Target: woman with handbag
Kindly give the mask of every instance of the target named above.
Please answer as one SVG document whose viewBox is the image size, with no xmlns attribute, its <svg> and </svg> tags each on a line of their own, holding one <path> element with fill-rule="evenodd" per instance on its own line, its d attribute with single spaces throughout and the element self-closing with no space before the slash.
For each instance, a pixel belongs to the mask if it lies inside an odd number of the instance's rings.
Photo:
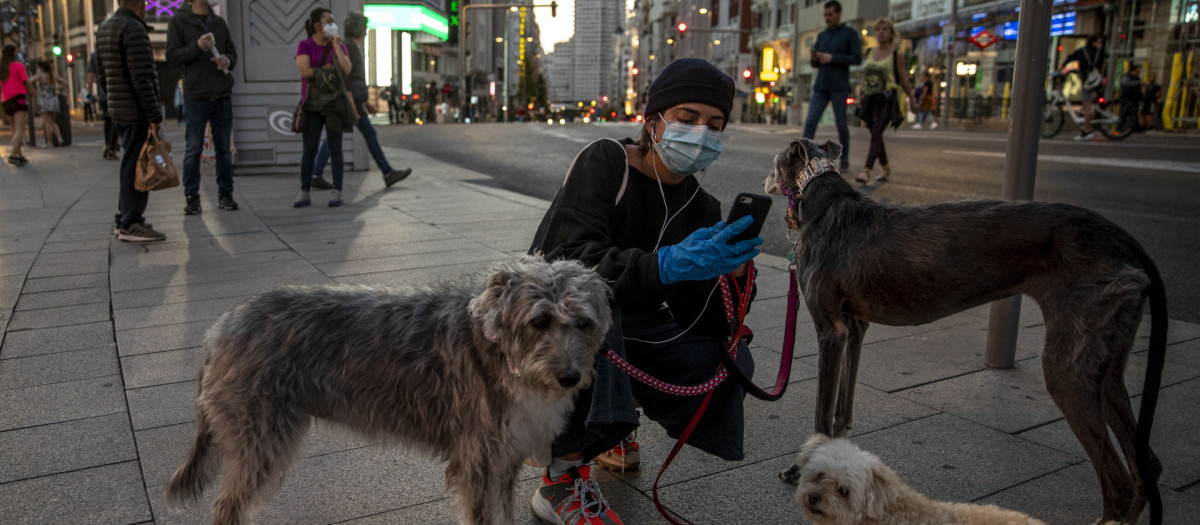
<svg viewBox="0 0 1200 525">
<path fill-rule="evenodd" d="M 42 60 L 37 62 L 38 72 L 32 79 L 37 89 L 38 98 L 37 111 L 42 120 L 46 143 L 52 146 L 58 146 L 64 142 L 57 123 L 57 115 L 61 110 L 58 95 L 59 90 L 69 87 L 66 82 L 55 75 L 54 68 L 50 61 Z"/>
<path fill-rule="evenodd" d="M 1105 38 L 1100 35 L 1092 35 L 1087 40 L 1087 45 L 1077 49 L 1066 57 L 1061 73 L 1074 71 L 1083 85 L 1079 95 L 1082 105 L 1082 110 L 1084 117 L 1084 123 L 1080 133 L 1075 139 L 1079 141 L 1088 140 L 1094 136 L 1092 128 L 1093 113 L 1092 104 L 1097 94 L 1104 86 L 1104 77 L 1100 70 L 1108 56 L 1103 49 Z"/>
<path fill-rule="evenodd" d="M 352 131 L 355 115 L 346 90 L 344 78 L 351 70 L 351 63 L 331 11 L 325 8 L 315 8 L 305 22 L 305 29 L 309 37 L 298 44 L 295 60 L 302 78 L 302 102 L 296 116 L 303 139 L 301 166 L 301 190 L 293 203 L 296 208 L 311 205 L 309 193 L 317 151 L 321 141 L 321 130 L 326 130 L 332 162 L 332 177 L 333 191 L 328 203 L 331 208 L 343 204 L 342 190 L 343 170 L 342 133 Z"/>
<path fill-rule="evenodd" d="M 11 147 L 8 162 L 18 167 L 28 164 L 28 159 L 23 156 L 22 147 L 26 130 L 27 114 L 29 107 L 29 98 L 36 97 L 36 92 L 24 66 L 19 59 L 16 46 L 12 44 L 5 44 L 0 55 L 0 104 L 12 123 Z"/>
<path fill-rule="evenodd" d="M 864 169 L 855 179 L 864 185 L 869 181 L 876 157 L 880 161 L 881 173 L 875 180 L 882 182 L 888 180 L 890 169 L 883 140 L 883 135 L 888 126 L 897 127 L 904 119 L 898 89 L 902 89 L 910 103 L 914 99 L 907 75 L 901 73 L 900 64 L 907 64 L 907 60 L 897 52 L 895 26 L 890 19 L 884 18 L 875 23 L 874 30 L 878 46 L 868 51 L 863 61 L 862 79 L 858 87 L 858 97 L 862 102 L 860 118 L 868 124 L 870 132 L 870 141 Z"/>
</svg>

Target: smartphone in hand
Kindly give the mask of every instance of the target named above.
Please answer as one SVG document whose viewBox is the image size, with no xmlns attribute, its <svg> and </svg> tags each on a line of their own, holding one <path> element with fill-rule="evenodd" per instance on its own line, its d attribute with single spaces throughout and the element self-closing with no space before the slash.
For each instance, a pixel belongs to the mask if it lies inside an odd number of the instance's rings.
<svg viewBox="0 0 1200 525">
<path fill-rule="evenodd" d="M 730 224 L 747 215 L 752 215 L 753 223 L 745 230 L 729 240 L 730 244 L 758 237 L 773 201 L 769 196 L 743 192 L 736 195 L 725 224 Z"/>
</svg>

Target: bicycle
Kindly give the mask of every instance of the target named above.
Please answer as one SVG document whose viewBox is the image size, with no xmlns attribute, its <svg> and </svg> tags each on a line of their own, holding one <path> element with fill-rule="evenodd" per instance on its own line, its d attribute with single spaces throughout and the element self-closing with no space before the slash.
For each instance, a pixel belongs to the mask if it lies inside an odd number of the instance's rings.
<svg viewBox="0 0 1200 525">
<path fill-rule="evenodd" d="M 1061 90 L 1065 76 L 1056 72 L 1051 75 L 1052 86 L 1048 93 L 1048 99 L 1044 105 L 1040 134 L 1046 138 L 1052 138 L 1060 132 L 1065 122 L 1065 115 L 1069 115 L 1076 124 L 1083 125 L 1084 117 L 1066 97 Z M 1137 123 L 1136 108 L 1129 104 L 1121 105 L 1115 114 L 1099 103 L 1092 103 L 1093 117 L 1092 121 L 1093 127 L 1109 140 L 1122 140 L 1131 135 Z"/>
</svg>

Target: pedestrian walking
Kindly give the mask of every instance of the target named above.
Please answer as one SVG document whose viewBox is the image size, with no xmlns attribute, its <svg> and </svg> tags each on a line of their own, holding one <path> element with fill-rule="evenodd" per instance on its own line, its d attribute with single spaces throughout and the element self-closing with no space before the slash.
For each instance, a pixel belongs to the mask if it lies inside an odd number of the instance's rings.
<svg viewBox="0 0 1200 525">
<path fill-rule="evenodd" d="M 186 146 L 183 166 L 184 214 L 191 215 L 201 213 L 201 205 L 199 196 L 201 155 L 204 148 L 206 129 L 211 126 L 211 132 L 218 192 L 218 207 L 223 210 L 236 211 L 239 207 L 233 196 L 234 185 L 230 147 L 233 123 L 232 90 L 235 78 L 229 73 L 237 64 L 237 51 L 225 20 L 211 10 L 210 0 L 192 0 L 189 9 L 180 10 L 171 19 L 168 26 L 166 58 L 169 63 L 181 69 L 183 73 L 179 90 L 177 106 L 181 101 L 186 128 Z"/>
<path fill-rule="evenodd" d="M 1103 76 L 1101 69 L 1107 58 L 1107 54 L 1103 49 L 1105 41 L 1102 35 L 1093 35 L 1088 38 L 1085 46 L 1077 49 L 1066 57 L 1062 70 L 1063 74 L 1074 71 L 1081 83 L 1080 97 L 1084 119 L 1084 123 L 1080 133 L 1075 139 L 1081 141 L 1090 139 L 1094 137 L 1092 125 L 1093 116 L 1092 105 L 1099 92 L 1103 87 Z"/>
<path fill-rule="evenodd" d="M 6 43 L 0 53 L 0 104 L 12 123 L 13 128 L 8 162 L 18 167 L 26 165 L 29 160 L 23 156 L 22 148 L 26 130 L 30 96 L 36 97 L 35 90 L 24 66 L 19 59 L 16 45 Z"/>
<path fill-rule="evenodd" d="M 873 27 L 878 45 L 867 52 L 858 89 L 857 97 L 861 102 L 863 110 L 860 116 L 869 126 L 870 142 L 863 171 L 856 177 L 856 181 L 867 184 L 876 159 L 880 161 L 881 173 L 875 180 L 882 182 L 890 178 L 890 167 L 883 138 L 884 133 L 889 126 L 898 127 L 903 120 L 902 100 L 900 96 L 901 89 L 910 105 L 914 98 L 908 79 L 905 55 L 897 49 L 894 24 L 890 19 L 882 18 Z"/>
<path fill-rule="evenodd" d="M 116 152 L 120 149 L 120 138 L 117 133 L 108 108 L 107 90 L 103 82 L 99 81 L 97 73 L 99 58 L 98 52 L 93 52 L 89 58 L 87 73 L 87 84 L 96 86 L 96 98 L 103 124 L 104 143 L 102 153 L 102 157 L 107 160 L 117 160 Z"/>
<path fill-rule="evenodd" d="M 80 87 L 79 98 L 81 107 L 83 111 L 83 120 L 88 127 L 93 127 L 95 120 L 94 98 L 87 85 Z"/>
<path fill-rule="evenodd" d="M 1138 118 L 1144 95 L 1143 91 L 1144 87 L 1141 78 L 1141 67 L 1136 64 L 1132 64 L 1119 81 L 1120 90 L 1118 97 L 1121 106 L 1120 117 L 1123 121 L 1128 118 L 1134 121 L 1133 131 L 1138 132 L 1143 131 Z"/>
<path fill-rule="evenodd" d="M 934 89 L 934 85 L 930 74 L 926 71 L 922 77 L 922 85 L 914 92 L 914 97 L 917 101 L 918 110 L 916 122 L 913 127 L 915 129 L 922 129 L 924 121 L 930 121 L 930 129 L 936 129 L 939 125 L 933 117 L 934 104 L 935 98 L 933 93 Z"/>
<path fill-rule="evenodd" d="M 390 85 L 383 89 L 381 93 L 381 98 L 386 102 L 389 121 L 389 124 L 396 124 L 401 122 L 400 112 L 401 110 L 401 99 L 400 90 L 393 79 Z"/>
<path fill-rule="evenodd" d="M 117 10 L 101 24 L 98 33 L 98 56 L 96 71 L 98 80 L 105 88 L 109 98 L 109 112 L 117 132 L 121 138 L 123 153 L 120 166 L 120 197 L 118 207 L 120 212 L 116 227 L 120 241 L 137 242 L 164 241 L 166 236 L 145 223 L 144 214 L 148 201 L 148 192 L 138 191 L 135 187 L 137 160 L 149 133 L 159 133 L 163 118 L 161 94 L 148 27 L 144 20 L 146 0 L 119 0 Z"/>
<path fill-rule="evenodd" d="M 824 18 L 827 28 L 819 34 L 811 52 L 811 66 L 819 70 L 811 92 L 810 106 L 803 134 L 804 138 L 814 139 L 817 126 L 827 105 L 832 104 L 839 141 L 843 147 L 839 169 L 846 170 L 849 166 L 848 160 L 850 147 L 849 132 L 846 116 L 847 99 L 850 91 L 849 67 L 862 63 L 862 46 L 859 33 L 841 22 L 842 6 L 837 0 L 829 0 L 824 5 Z"/>
<path fill-rule="evenodd" d="M 351 62 L 337 25 L 330 10 L 325 8 L 317 8 L 312 10 L 304 25 L 309 38 L 298 43 L 295 60 L 302 78 L 302 112 L 306 122 L 302 137 L 301 190 L 292 204 L 297 208 L 311 205 L 310 192 L 316 156 L 320 145 L 322 129 L 326 134 L 332 163 L 332 193 L 328 202 L 330 208 L 343 205 L 342 185 L 344 165 L 342 147 L 342 133 L 352 131 L 357 118 L 340 79 L 351 73 Z M 341 75 L 332 69 L 340 67 Z M 321 82 L 308 82 L 319 78 Z"/>
<path fill-rule="evenodd" d="M 57 124 L 58 113 L 62 110 L 58 96 L 59 91 L 68 87 L 67 83 L 55 74 L 53 64 L 46 60 L 39 60 L 37 64 L 38 72 L 33 78 L 33 83 L 37 90 L 37 114 L 41 117 L 45 139 L 48 145 L 55 147 L 64 144 L 64 140 Z"/>
<path fill-rule="evenodd" d="M 750 224 L 749 216 L 728 226 L 721 221 L 721 203 L 704 189 L 697 177 L 719 156 L 721 135 L 727 124 L 735 93 L 734 80 L 709 63 L 697 58 L 684 58 L 667 65 L 649 87 L 642 128 L 637 141 L 604 139 L 589 144 L 574 159 L 565 180 L 537 230 L 529 253 L 541 253 L 548 259 L 575 259 L 594 269 L 613 285 L 613 327 L 605 337 L 607 346 L 635 367 L 669 383 L 695 385 L 712 377 L 732 328 L 721 293 L 714 293 L 720 276 L 732 273 L 745 290 L 746 263 L 756 255 L 762 239 L 726 243 Z M 620 525 L 621 521 L 592 478 L 587 462 L 618 446 L 624 453 L 637 448 L 628 438 L 639 422 L 634 399 L 641 403 L 646 415 L 666 428 L 670 435 L 678 435 L 701 404 L 701 397 L 669 395 L 634 381 L 607 360 L 599 359 L 593 385 L 579 395 L 565 429 L 552 443 L 552 459 L 531 502 L 535 515 L 551 523 Z M 743 459 L 744 392 L 735 381 L 726 381 L 713 391 L 709 407 L 687 443 L 724 460 Z M 738 344 L 736 359 L 743 368 L 752 372 L 754 362 L 744 341 Z"/>
<path fill-rule="evenodd" d="M 1139 114 L 1139 123 L 1143 129 L 1157 129 L 1157 126 L 1155 117 L 1158 112 L 1159 102 L 1162 92 L 1162 88 L 1156 81 L 1156 75 L 1153 73 L 1149 73 L 1143 91 L 1143 99 L 1141 108 Z"/>
<path fill-rule="evenodd" d="M 368 19 L 360 13 L 350 13 L 345 21 L 345 33 L 349 41 L 347 45 L 348 54 L 351 64 L 351 72 L 346 76 L 358 116 L 355 126 L 363 136 L 369 153 L 380 169 L 386 186 L 390 187 L 396 183 L 405 179 L 411 174 L 411 168 L 393 170 L 380 146 L 376 130 L 370 121 L 370 116 L 377 112 L 375 107 L 369 103 L 366 79 L 366 70 L 363 49 L 364 38 L 367 30 Z M 329 159 L 329 142 L 327 138 L 319 147 L 314 164 L 311 186 L 320 189 L 329 189 L 333 186 L 322 178 L 323 171 Z"/>
</svg>

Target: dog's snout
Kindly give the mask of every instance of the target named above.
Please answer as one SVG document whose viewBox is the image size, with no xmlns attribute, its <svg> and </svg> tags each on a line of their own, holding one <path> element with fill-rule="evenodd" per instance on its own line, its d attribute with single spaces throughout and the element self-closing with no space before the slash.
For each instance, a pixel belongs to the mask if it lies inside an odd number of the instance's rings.
<svg viewBox="0 0 1200 525">
<path fill-rule="evenodd" d="M 808 504 L 815 505 L 820 503 L 822 499 L 820 494 L 816 492 L 812 492 L 807 495 Z"/>
<path fill-rule="evenodd" d="M 560 385 L 566 388 L 570 388 L 573 387 L 579 383 L 581 379 L 581 374 L 575 370 L 562 372 L 557 375 L 557 379 Z"/>
</svg>

